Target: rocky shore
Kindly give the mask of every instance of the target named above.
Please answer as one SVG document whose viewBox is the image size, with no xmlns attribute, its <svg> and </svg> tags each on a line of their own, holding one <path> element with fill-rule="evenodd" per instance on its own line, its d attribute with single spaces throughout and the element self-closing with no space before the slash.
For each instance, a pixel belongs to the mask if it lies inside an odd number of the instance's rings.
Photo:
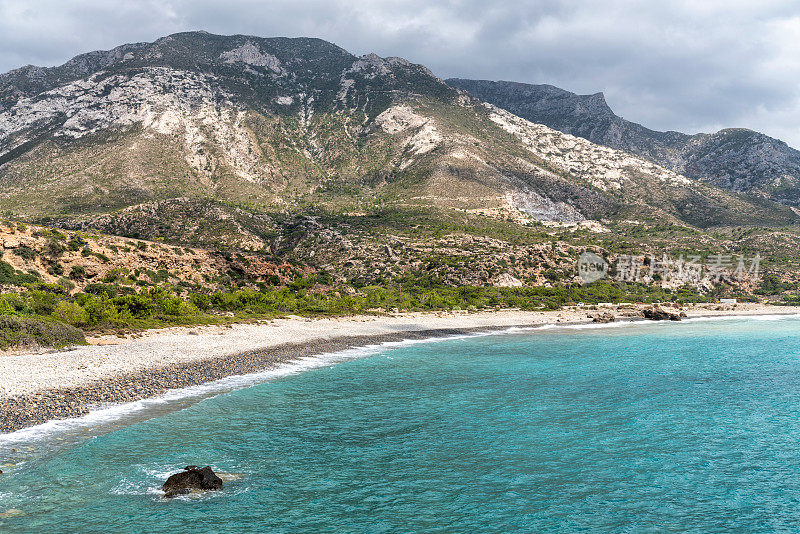
<svg viewBox="0 0 800 534">
<path fill-rule="evenodd" d="M 159 395 L 168 390 L 198 385 L 231 376 L 259 372 L 299 358 L 380 343 L 549 324 L 563 325 L 632 320 L 643 315 L 642 310 L 625 306 L 597 310 L 569 309 L 547 312 L 529 312 L 509 310 L 468 314 L 464 312 L 426 314 L 414 313 L 393 315 L 319 319 L 314 320 L 296 317 L 276 320 L 269 323 L 235 325 L 231 328 L 212 327 L 171 329 L 145 333 L 143 337 L 132 339 L 103 338 L 94 340 L 95 345 L 45 354 L 1 354 L 0 362 L 0 433 L 7 433 L 53 420 L 82 416 L 99 406 L 123 403 Z M 680 313 L 689 317 L 789 314 L 800 314 L 800 308 L 777 307 L 753 304 L 735 307 L 699 306 Z"/>
<path fill-rule="evenodd" d="M 337 339 L 284 345 L 262 350 L 190 362 L 173 364 L 129 374 L 124 374 L 76 387 L 47 389 L 33 393 L 0 398 L 0 433 L 7 433 L 53 420 L 76 417 L 87 414 L 91 408 L 100 405 L 124 403 L 158 395 L 168 390 L 202 384 L 230 376 L 258 372 L 292 360 L 321 353 L 342 351 L 350 348 L 388 342 L 462 334 L 487 329 L 487 327 L 476 328 L 420 330 L 378 335 L 341 337 Z"/>
</svg>

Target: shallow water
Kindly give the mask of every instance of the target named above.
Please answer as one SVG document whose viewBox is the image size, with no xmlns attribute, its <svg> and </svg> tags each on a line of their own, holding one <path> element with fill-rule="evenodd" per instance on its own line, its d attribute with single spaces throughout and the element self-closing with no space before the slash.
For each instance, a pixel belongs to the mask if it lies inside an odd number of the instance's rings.
<svg viewBox="0 0 800 534">
<path fill-rule="evenodd" d="M 0 438 L 0 514 L 14 508 L 20 515 L 0 519 L 0 532 L 395 532 L 624 531 L 628 532 L 713 531 L 763 532 L 800 530 L 800 324 L 798 318 L 720 320 L 598 328 L 559 328 L 375 348 L 311 360 L 293 369 L 238 379 L 85 420 Z M 157 489 L 168 474 L 188 464 L 207 465 L 234 476 L 220 493 L 163 501 Z M 253 387 L 225 392 L 257 381 Z"/>
</svg>

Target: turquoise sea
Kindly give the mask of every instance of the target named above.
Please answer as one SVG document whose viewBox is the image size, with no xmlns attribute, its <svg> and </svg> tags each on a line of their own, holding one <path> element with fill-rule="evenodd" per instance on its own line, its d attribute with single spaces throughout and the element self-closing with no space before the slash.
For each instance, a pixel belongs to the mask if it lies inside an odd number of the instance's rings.
<svg viewBox="0 0 800 534">
<path fill-rule="evenodd" d="M 0 477 L 0 512 L 1 533 L 390 532 L 800 532 L 800 317 L 753 319 L 691 320 L 677 324 L 646 323 L 575 328 L 547 328 L 368 348 L 306 360 L 283 369 L 171 394 L 159 399 L 101 411 L 87 418 L 0 437 L 0 464 L 14 463 Z M 220 493 L 164 501 L 157 490 L 167 475 L 189 464 L 208 465 L 231 476 Z"/>
</svg>

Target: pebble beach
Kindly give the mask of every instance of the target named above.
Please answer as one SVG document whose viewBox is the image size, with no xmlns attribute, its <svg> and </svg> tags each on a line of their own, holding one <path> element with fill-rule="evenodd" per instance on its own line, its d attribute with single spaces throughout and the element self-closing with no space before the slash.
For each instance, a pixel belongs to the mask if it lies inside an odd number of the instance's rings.
<svg viewBox="0 0 800 534">
<path fill-rule="evenodd" d="M 230 376 L 258 372 L 301 357 L 344 350 L 353 347 L 389 342 L 509 328 L 539 326 L 547 324 L 588 324 L 596 312 L 576 308 L 549 312 L 503 311 L 487 312 L 413 313 L 382 316 L 312 319 L 293 317 L 252 324 L 237 324 L 229 326 L 185 327 L 151 331 L 134 338 L 101 337 L 90 340 L 90 345 L 43 353 L 7 352 L 0 356 L 0 432 L 7 433 L 53 420 L 81 416 L 98 406 L 128 402 L 158 395 L 168 390 L 202 384 Z M 800 309 L 741 303 L 735 307 L 697 306 L 685 310 L 688 317 L 742 315 L 797 314 Z M 635 310 L 610 308 L 621 319 L 635 315 Z"/>
</svg>

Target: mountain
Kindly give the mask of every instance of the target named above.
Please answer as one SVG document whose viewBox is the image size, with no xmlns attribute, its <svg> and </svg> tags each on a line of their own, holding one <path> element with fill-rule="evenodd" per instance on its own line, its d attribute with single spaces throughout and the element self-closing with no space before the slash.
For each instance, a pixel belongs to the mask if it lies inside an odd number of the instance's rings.
<svg viewBox="0 0 800 534">
<path fill-rule="evenodd" d="M 630 154 L 565 134 L 470 97 L 445 84 L 424 67 L 399 58 L 368 55 L 357 57 L 331 43 L 311 38 L 264 38 L 189 32 L 76 57 L 59 68 L 23 67 L 0 77 L 0 211 L 15 218 L 178 242 L 255 249 L 274 248 L 277 237 L 290 239 L 292 217 L 299 214 L 370 215 L 378 210 L 411 213 L 433 209 L 441 222 L 466 215 L 502 221 L 552 221 L 571 224 L 586 220 L 625 221 L 698 227 L 795 224 L 799 216 L 784 206 L 723 191 Z"/>
<path fill-rule="evenodd" d="M 755 131 L 744 129 L 725 129 L 715 133 L 690 135 L 672 131 L 664 132 L 655 131 L 617 116 L 608 106 L 602 93 L 590 95 L 578 95 L 550 85 L 534 85 L 513 82 L 459 79 L 448 79 L 448 84 L 533 122 L 544 124 L 559 131 L 580 137 L 601 145 L 630 152 L 690 178 L 732 191 L 755 194 L 767 199 L 793 206 L 800 206 L 800 153 L 783 142 Z"/>
</svg>

